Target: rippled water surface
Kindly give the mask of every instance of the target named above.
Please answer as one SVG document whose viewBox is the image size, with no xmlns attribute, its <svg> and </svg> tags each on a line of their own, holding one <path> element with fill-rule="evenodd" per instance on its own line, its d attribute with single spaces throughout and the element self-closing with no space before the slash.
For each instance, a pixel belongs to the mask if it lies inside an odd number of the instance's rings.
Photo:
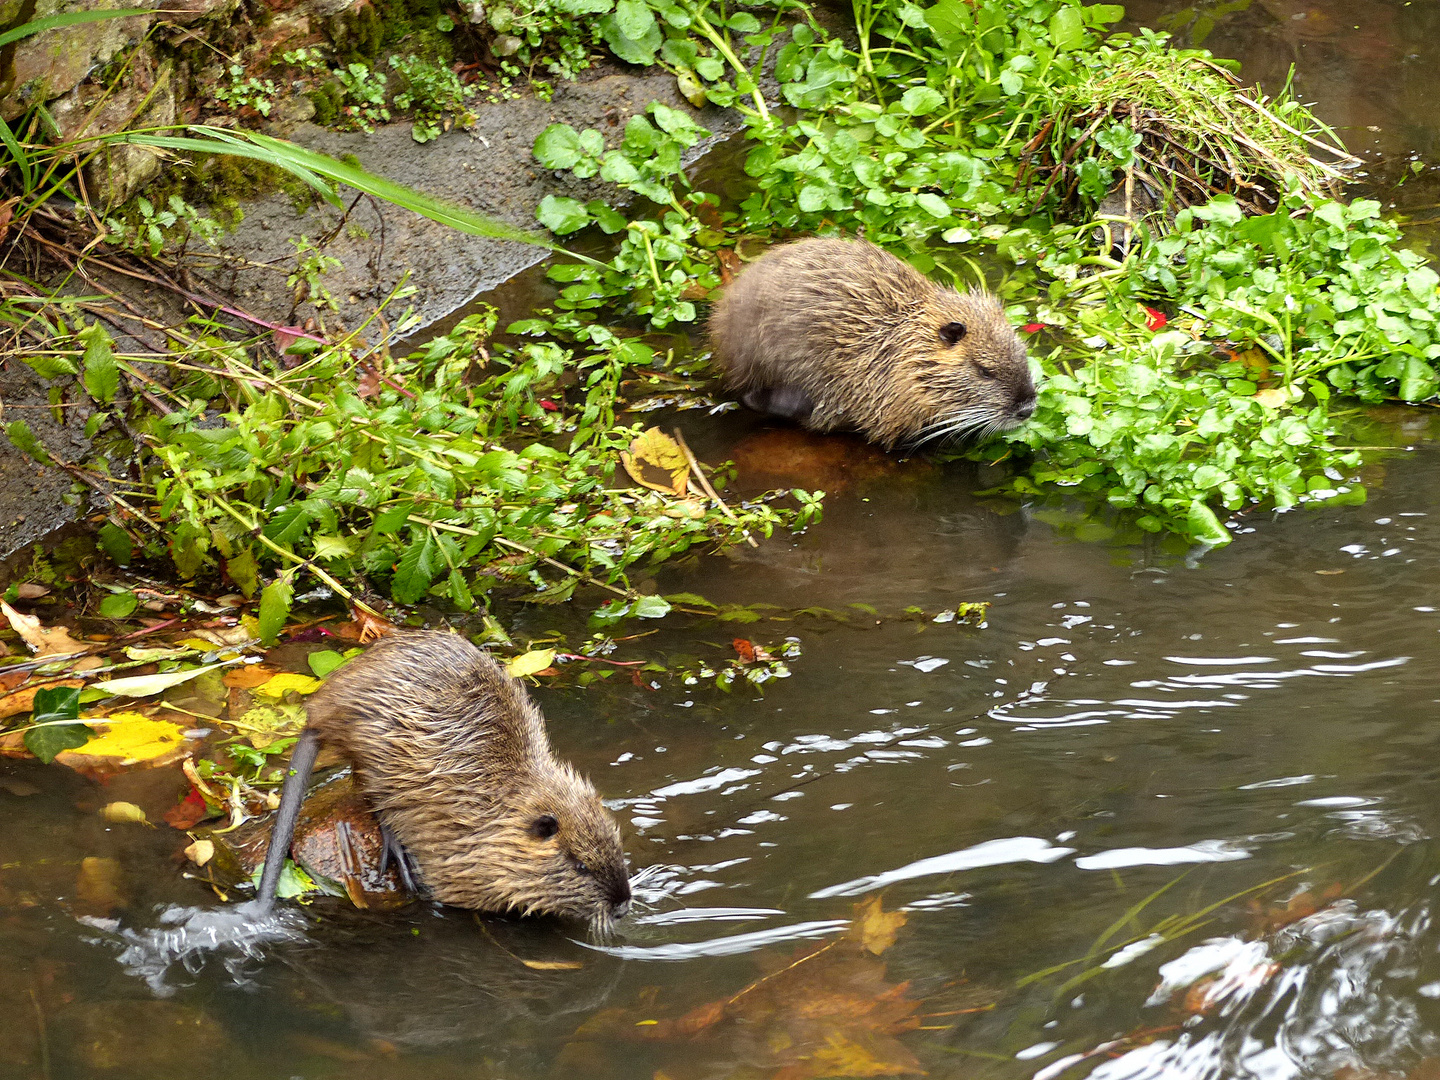
<svg viewBox="0 0 1440 1080">
<path fill-rule="evenodd" d="M 808 533 L 664 572 L 656 588 L 787 608 L 868 604 L 884 617 L 840 626 L 814 620 L 724 627 L 672 617 L 642 643 L 647 651 L 725 658 L 733 636 L 801 644 L 789 677 L 752 692 L 662 686 L 538 692 L 560 751 L 587 771 L 618 810 L 644 902 L 612 942 L 585 942 L 564 927 L 414 910 L 375 917 L 325 903 L 235 950 L 200 950 L 224 912 L 183 922 L 207 895 L 180 874 L 174 831 L 106 826 L 93 811 L 103 801 L 153 798 L 166 777 L 124 776 L 106 787 L 28 762 L 0 766 L 0 1003 L 0 1076 L 35 1077 L 784 1077 L 897 1074 L 922 1068 L 935 1077 L 1433 1077 L 1440 1074 L 1440 935 L 1430 917 L 1440 875 L 1440 570 L 1440 458 L 1427 413 L 1390 415 L 1391 434 L 1415 446 L 1376 465 L 1368 506 L 1254 515 L 1231 547 L 1199 557 L 1065 506 L 1018 506 L 977 496 L 1000 468 L 895 463 L 844 440 L 795 440 L 745 416 L 680 418 L 701 457 L 740 459 L 743 484 L 804 483 L 830 490 L 825 522 Z M 1365 48 L 1372 77 L 1434 81 L 1411 66 L 1412 25 L 1434 17 L 1434 4 L 1303 5 L 1259 2 L 1222 17 L 1207 44 L 1233 54 L 1250 41 L 1273 69 L 1276 34 L 1308 62 L 1293 24 L 1370 12 L 1379 29 L 1326 48 Z M 85 915 L 85 859 L 118 859 L 125 906 L 113 920 Z M 870 952 L 843 936 L 861 902 L 874 895 L 906 921 Z M 969 599 L 993 604 L 984 627 L 888 618 L 910 605 L 935 613 Z M 514 633 L 535 636 L 573 616 L 547 608 L 512 614 Z M 1374 105 L 1384 116 L 1409 116 L 1408 98 L 1388 91 Z M 1338 112 L 1351 107 L 1312 78 L 1307 91 Z"/>
</svg>

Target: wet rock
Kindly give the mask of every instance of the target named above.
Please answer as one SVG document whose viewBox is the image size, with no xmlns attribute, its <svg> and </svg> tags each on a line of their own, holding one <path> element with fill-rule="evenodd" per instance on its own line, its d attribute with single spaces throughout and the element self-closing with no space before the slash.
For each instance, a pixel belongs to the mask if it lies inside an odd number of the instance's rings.
<svg viewBox="0 0 1440 1080">
<path fill-rule="evenodd" d="M 111 90 L 92 82 L 83 83 L 50 106 L 64 139 L 107 133 L 130 127 L 154 127 L 172 124 L 176 118 L 176 99 L 173 63 L 157 60 L 149 45 L 138 48 L 130 58 L 131 74 L 121 85 Z M 107 148 L 95 156 L 85 171 L 86 188 L 92 199 L 107 210 L 123 202 L 160 173 L 161 159 L 153 149 L 139 146 L 120 145 Z"/>
<path fill-rule="evenodd" d="M 10 70 L 0 72 L 0 118 L 12 120 L 32 105 L 48 101 L 75 88 L 98 65 L 109 61 L 123 49 L 141 40 L 153 21 L 153 16 L 144 15 L 57 28 L 24 38 L 15 44 Z M 107 0 L 81 0 L 72 4 L 59 0 L 39 0 L 29 18 L 36 19 L 64 12 L 110 9 L 115 6 Z"/>
</svg>

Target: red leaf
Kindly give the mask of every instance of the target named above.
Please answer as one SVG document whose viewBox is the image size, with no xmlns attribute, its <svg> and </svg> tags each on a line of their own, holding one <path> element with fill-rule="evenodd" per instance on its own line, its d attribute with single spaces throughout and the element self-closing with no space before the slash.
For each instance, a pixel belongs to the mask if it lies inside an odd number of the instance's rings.
<svg viewBox="0 0 1440 1080">
<path fill-rule="evenodd" d="M 753 663 L 756 659 L 756 649 L 752 642 L 746 639 L 738 638 L 732 640 L 732 645 L 743 663 Z"/>
<path fill-rule="evenodd" d="M 1141 306 L 1147 314 L 1146 324 L 1148 329 L 1152 331 L 1157 331 L 1164 328 L 1167 324 L 1168 320 L 1166 314 L 1156 309 L 1143 305 Z"/>
<path fill-rule="evenodd" d="M 545 410 L 551 412 L 559 411 L 560 407 L 554 402 L 548 399 L 540 399 L 538 403 Z"/>
<path fill-rule="evenodd" d="M 195 826 L 209 814 L 209 808 L 199 791 L 192 787 L 184 800 L 168 810 L 163 814 L 164 820 L 173 827 L 179 830 L 187 830 Z"/>
<path fill-rule="evenodd" d="M 1045 328 L 1046 324 L 1040 323 L 1029 323 L 1021 327 L 1022 331 L 1029 334 L 1033 334 Z"/>
</svg>

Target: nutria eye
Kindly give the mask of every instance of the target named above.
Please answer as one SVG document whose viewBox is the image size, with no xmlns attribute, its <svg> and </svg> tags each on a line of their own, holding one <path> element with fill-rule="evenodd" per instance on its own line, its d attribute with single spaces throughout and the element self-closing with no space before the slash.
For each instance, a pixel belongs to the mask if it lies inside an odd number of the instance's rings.
<svg viewBox="0 0 1440 1080">
<path fill-rule="evenodd" d="M 967 328 L 964 323 L 952 322 L 939 327 L 939 337 L 948 345 L 953 346 L 966 336 Z"/>
<path fill-rule="evenodd" d="M 982 379 L 989 380 L 994 380 L 997 374 L 993 368 L 977 364 L 976 369 L 978 374 Z"/>
<path fill-rule="evenodd" d="M 591 874 L 590 869 L 587 864 L 579 860 L 575 860 L 575 868 L 579 873 L 587 876 Z"/>
<path fill-rule="evenodd" d="M 543 840 L 551 838 L 559 832 L 559 824 L 556 818 L 548 814 L 539 816 L 532 824 L 531 830 L 536 837 Z"/>
</svg>

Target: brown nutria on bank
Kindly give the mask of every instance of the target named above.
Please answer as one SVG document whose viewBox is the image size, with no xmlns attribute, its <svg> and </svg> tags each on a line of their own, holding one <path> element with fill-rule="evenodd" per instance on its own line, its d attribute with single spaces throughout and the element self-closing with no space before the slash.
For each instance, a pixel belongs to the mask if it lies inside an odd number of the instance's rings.
<svg viewBox="0 0 1440 1080">
<path fill-rule="evenodd" d="M 380 821 L 388 850 L 409 887 L 412 873 L 435 900 L 458 907 L 578 918 L 602 934 L 626 912 L 632 895 L 619 830 L 590 783 L 552 753 L 541 714 L 520 683 L 487 654 L 460 636 L 437 631 L 395 632 L 334 673 L 307 703 L 307 725 L 295 748 L 272 833 L 257 901 L 264 911 L 270 907 L 320 740 L 338 750 L 353 765 L 354 777 Z"/>
<path fill-rule="evenodd" d="M 964 294 L 939 286 L 906 263 L 868 242 L 813 238 L 775 248 L 744 269 L 718 300 L 707 324 L 711 343 L 726 384 L 751 409 L 796 420 L 814 431 L 853 429 L 886 448 L 913 447 L 928 441 L 990 434 L 1019 426 L 1034 412 L 1036 392 L 1024 347 L 994 297 L 980 290 Z"/>
</svg>

